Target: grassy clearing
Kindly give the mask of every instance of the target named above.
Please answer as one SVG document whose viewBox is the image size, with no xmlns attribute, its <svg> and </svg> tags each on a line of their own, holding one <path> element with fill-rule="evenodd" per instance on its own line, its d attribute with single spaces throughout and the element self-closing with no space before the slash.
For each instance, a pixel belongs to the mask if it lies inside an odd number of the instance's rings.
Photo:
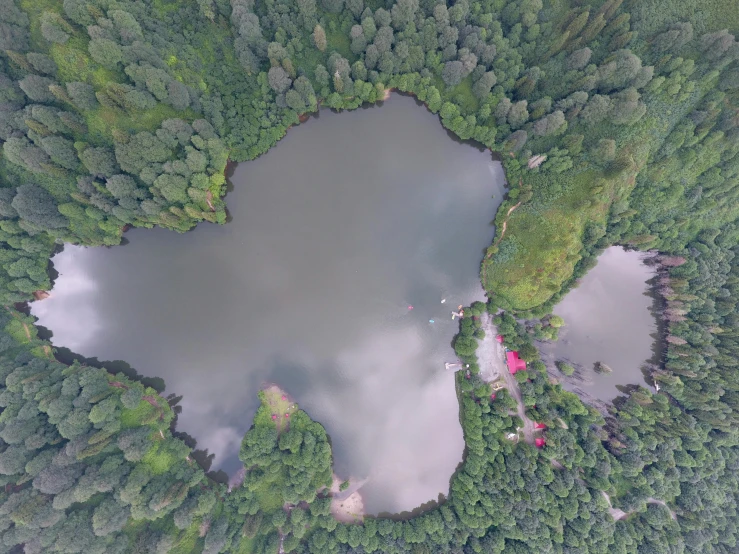
<svg viewBox="0 0 739 554">
<path fill-rule="evenodd" d="M 57 0 L 21 0 L 19 3 L 22 10 L 28 14 L 30 20 L 31 50 L 43 52 L 47 51 L 49 44 L 42 36 L 40 28 L 40 17 L 43 12 L 47 11 L 57 13 L 64 15 L 62 9 L 62 3 Z"/>
<path fill-rule="evenodd" d="M 5 330 L 12 338 L 20 344 L 28 344 L 37 338 L 37 328 L 33 325 L 34 321 L 33 318 L 11 312 L 15 318 L 6 325 Z"/>
<path fill-rule="evenodd" d="M 154 441 L 154 447 L 149 450 L 142 459 L 142 463 L 146 464 L 151 470 L 154 475 L 166 473 L 175 465 L 175 460 L 171 452 L 162 448 L 162 443 L 158 441 Z"/>
<path fill-rule="evenodd" d="M 197 552 L 202 550 L 202 544 L 200 549 L 196 548 L 198 544 L 198 541 L 202 541 L 199 536 L 200 521 L 197 520 L 191 524 L 180 537 L 177 543 L 175 544 L 170 552 L 172 554 L 188 554 L 192 552 Z"/>
<path fill-rule="evenodd" d="M 455 87 L 442 96 L 444 100 L 451 100 L 461 107 L 462 113 L 476 113 L 479 108 L 479 101 L 472 91 L 472 76 L 470 74 Z M 439 78 L 441 86 L 440 90 L 444 90 L 443 81 Z"/>
<path fill-rule="evenodd" d="M 323 29 L 326 31 L 327 42 L 326 54 L 335 51 L 348 60 L 350 64 L 357 60 L 357 56 L 351 51 L 351 41 L 347 33 L 341 30 L 338 17 L 332 14 L 325 16 L 328 22 L 327 26 Z M 336 25 L 336 29 L 332 31 L 331 26 L 332 21 Z"/>
<path fill-rule="evenodd" d="M 149 421 L 158 410 L 143 399 L 135 409 L 123 408 L 120 419 L 122 428 L 132 428 L 140 426 L 143 421 Z"/>
<path fill-rule="evenodd" d="M 278 433 L 286 429 L 289 423 L 289 418 L 293 416 L 298 410 L 298 405 L 281 389 L 275 385 L 271 385 L 263 390 L 261 398 L 264 405 L 269 408 L 270 413 L 262 412 L 257 415 L 265 418 L 268 414 L 271 422 L 277 427 Z M 255 424 L 267 423 L 263 421 L 257 422 L 255 418 Z"/>
<path fill-rule="evenodd" d="M 81 36 L 74 36 L 66 44 L 54 44 L 50 49 L 50 54 L 59 68 L 58 74 L 62 81 L 67 82 L 79 81 L 88 83 L 98 89 L 110 82 L 125 80 L 121 72 L 112 71 L 101 66 L 90 57 L 87 51 L 87 45 L 89 41 Z"/>
<path fill-rule="evenodd" d="M 528 309 L 542 304 L 560 289 L 563 283 L 572 275 L 575 265 L 581 258 L 583 230 L 588 222 L 597 222 L 605 225 L 610 205 L 617 198 L 622 198 L 633 189 L 637 173 L 646 158 L 648 149 L 642 145 L 625 149 L 622 153 L 633 161 L 630 169 L 615 176 L 610 176 L 599 170 L 590 169 L 577 174 L 564 187 L 563 193 L 553 202 L 524 204 L 510 215 L 505 236 L 500 245 L 498 254 L 486 258 L 483 262 L 481 274 L 485 289 L 503 297 L 516 309 Z M 523 179 L 535 192 L 546 187 L 551 174 L 532 173 Z"/>
<path fill-rule="evenodd" d="M 93 143 L 101 141 L 108 143 L 112 140 L 112 133 L 113 129 L 125 131 L 130 134 L 145 131 L 154 132 L 164 120 L 174 118 L 197 119 L 198 114 L 189 109 L 183 112 L 177 110 L 165 104 L 159 103 L 154 108 L 136 113 L 136 117 L 132 118 L 127 112 L 112 108 L 100 106 L 95 110 L 85 112 L 84 116 L 89 130 L 89 137 Z"/>
<path fill-rule="evenodd" d="M 158 16 L 163 17 L 175 12 L 179 10 L 179 4 L 177 0 L 155 0 L 151 3 L 155 12 Z"/>
</svg>

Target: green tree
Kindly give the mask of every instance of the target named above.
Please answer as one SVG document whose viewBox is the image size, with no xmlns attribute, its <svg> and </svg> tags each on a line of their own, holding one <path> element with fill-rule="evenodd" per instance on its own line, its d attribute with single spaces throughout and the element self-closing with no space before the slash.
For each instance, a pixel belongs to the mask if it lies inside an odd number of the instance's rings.
<svg viewBox="0 0 739 554">
<path fill-rule="evenodd" d="M 123 55 L 121 48 L 118 44 L 111 40 L 104 38 L 91 40 L 88 46 L 88 50 L 92 58 L 106 68 L 113 69 L 122 61 Z"/>
<path fill-rule="evenodd" d="M 489 95 L 492 88 L 496 83 L 497 79 L 493 71 L 489 71 L 482 74 L 478 80 L 473 84 L 473 92 L 477 98 L 483 100 Z"/>
<path fill-rule="evenodd" d="M 58 212 L 56 201 L 44 188 L 34 184 L 25 184 L 18 187 L 12 202 L 13 207 L 21 218 L 42 229 L 55 229 L 65 227 L 68 223 L 68 219 Z"/>
<path fill-rule="evenodd" d="M 55 82 L 49 78 L 36 75 L 28 75 L 18 82 L 19 86 L 30 99 L 37 102 L 53 102 L 55 98 L 49 89 L 50 86 L 55 84 Z"/>
<path fill-rule="evenodd" d="M 442 78 L 448 87 L 453 87 L 459 84 L 464 77 L 465 70 L 462 62 L 458 60 L 454 60 L 445 63 L 442 73 Z"/>
<path fill-rule="evenodd" d="M 40 21 L 40 28 L 43 38 L 52 43 L 64 44 L 68 41 L 73 31 L 72 27 L 58 14 L 53 12 L 45 11 L 41 14 Z"/>
<path fill-rule="evenodd" d="M 281 67 L 273 67 L 269 69 L 268 77 L 270 86 L 277 94 L 283 93 L 289 89 L 292 84 L 292 81 L 286 71 Z"/>
<path fill-rule="evenodd" d="M 327 44 L 326 34 L 323 28 L 320 24 L 316 24 L 312 36 L 314 44 L 319 51 L 323 52 L 326 50 Z"/>
<path fill-rule="evenodd" d="M 80 158 L 83 164 L 91 174 L 109 177 L 113 176 L 117 171 L 117 166 L 115 157 L 113 153 L 110 149 L 105 147 L 95 148 L 90 147 L 82 151 Z"/>
</svg>

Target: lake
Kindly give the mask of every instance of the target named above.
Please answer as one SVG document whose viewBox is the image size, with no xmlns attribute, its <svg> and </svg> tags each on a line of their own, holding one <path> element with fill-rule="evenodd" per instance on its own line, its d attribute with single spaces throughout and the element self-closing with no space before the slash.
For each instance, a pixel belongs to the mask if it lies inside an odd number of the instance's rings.
<svg viewBox="0 0 739 554">
<path fill-rule="evenodd" d="M 367 513 L 404 512 L 448 493 L 450 479 L 464 452 L 453 373 L 444 369 L 444 362 L 455 360 L 450 342 L 458 327 L 450 310 L 483 297 L 478 275 L 483 252 L 494 236 L 492 221 L 505 192 L 503 170 L 487 151 L 453 141 L 435 117 L 409 97 L 394 95 L 383 105 L 340 114 L 327 111 L 290 131 L 278 145 L 259 159 L 238 165 L 231 179 L 233 186 L 226 199 L 232 219 L 227 225 L 202 224 L 189 233 L 139 229 L 126 232 L 127 245 L 110 248 L 67 247 L 52 259 L 59 276 L 49 298 L 31 305 L 41 325 L 53 331 L 52 343 L 101 360 L 124 359 L 142 375 L 164 378 L 167 392 L 183 395 L 178 427 L 215 455 L 214 468 L 233 473 L 239 468 L 238 449 L 258 404 L 257 391 L 272 381 L 290 393 L 311 416 L 325 426 L 332 440 L 336 471 L 341 478 L 369 479 L 361 491 Z"/>
<path fill-rule="evenodd" d="M 556 360 L 568 361 L 580 370 L 575 379 L 569 379 L 562 385 L 571 390 L 579 387 L 587 395 L 605 401 L 610 401 L 621 393 L 617 387 L 632 384 L 646 386 L 641 368 L 647 363 L 656 359 L 659 335 L 655 312 L 657 308 L 649 281 L 655 277 L 655 269 L 644 264 L 645 254 L 635 251 L 627 251 L 621 247 L 609 247 L 599 257 L 596 266 L 581 279 L 579 285 L 568 293 L 552 312 L 564 318 L 565 326 L 560 329 L 558 342 L 538 344 L 545 361 L 551 368 Z M 614 370 L 609 374 L 599 374 L 594 371 L 595 362 L 603 362 Z M 555 372 L 558 378 L 563 377 L 559 372 Z M 578 383 L 578 375 L 584 380 Z"/>
</svg>

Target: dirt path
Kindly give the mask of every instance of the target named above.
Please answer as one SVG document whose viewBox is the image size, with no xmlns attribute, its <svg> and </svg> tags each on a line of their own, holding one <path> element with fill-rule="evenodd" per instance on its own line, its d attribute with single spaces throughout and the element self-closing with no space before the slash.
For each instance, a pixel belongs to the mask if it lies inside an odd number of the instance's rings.
<svg viewBox="0 0 739 554">
<path fill-rule="evenodd" d="M 626 512 L 620 509 L 612 507 L 610 496 L 604 491 L 601 491 L 603 496 L 607 501 L 609 506 L 608 510 L 610 515 L 612 516 L 614 520 L 619 520 L 631 515 L 635 511 Z M 650 497 L 646 501 L 647 504 L 659 504 L 667 508 L 670 513 L 672 519 L 676 521 L 676 513 L 669 508 L 664 501 Z"/>
<path fill-rule="evenodd" d="M 486 382 L 491 383 L 504 378 L 504 373 L 508 373 L 506 364 L 505 349 L 495 338 L 497 335 L 497 330 L 492 321 L 492 316 L 486 312 L 481 315 L 482 328 L 485 333 L 485 338 L 479 342 L 477 352 L 478 362 L 481 369 L 480 377 Z"/>
<path fill-rule="evenodd" d="M 510 208 L 507 213 L 506 217 L 501 226 L 501 233 L 497 240 L 493 244 L 493 246 L 497 246 L 501 242 L 504 237 L 505 233 L 506 233 L 508 220 L 513 211 L 517 209 L 521 205 L 522 201 L 520 201 Z M 491 255 L 488 255 L 487 258 L 491 258 Z"/>
<path fill-rule="evenodd" d="M 503 239 L 505 235 L 509 218 L 513 211 L 517 209 L 521 204 L 521 201 L 520 201 L 508 210 L 505 218 L 501 226 L 500 235 L 491 246 L 493 246 L 487 250 L 487 254 L 485 256 L 485 260 L 489 260 L 493 255 L 491 251 L 493 247 L 497 247 Z M 483 263 L 482 266 L 481 275 L 483 286 L 487 283 L 487 278 L 486 274 L 487 268 L 487 264 Z"/>
<path fill-rule="evenodd" d="M 622 510 L 615 508 L 613 508 L 611 502 L 610 497 L 605 491 L 601 491 L 602 494 L 607 501 L 609 506 L 608 511 L 611 516 L 614 520 L 619 520 L 624 518 L 628 514 Z"/>
<path fill-rule="evenodd" d="M 25 332 L 26 336 L 29 341 L 31 340 L 31 334 L 27 324 L 25 322 L 21 321 L 21 323 Z M 20 314 L 17 313 L 12 310 L 8 307 L 6 307 L 6 309 L 11 315 L 14 319 L 16 319 L 20 320 L 21 318 Z"/>
<path fill-rule="evenodd" d="M 208 191 L 206 195 L 206 201 L 212 212 L 214 212 L 216 211 L 212 203 L 212 195 L 211 191 Z"/>
<path fill-rule="evenodd" d="M 516 414 L 523 422 L 522 430 L 525 442 L 534 445 L 535 433 L 535 423 L 525 415 L 525 407 L 519 385 L 514 376 L 510 374 L 507 367 L 505 349 L 496 339 L 498 333 L 490 314 L 485 313 L 481 316 L 482 328 L 485 332 L 485 337 L 478 346 L 477 355 L 481 370 L 480 377 L 487 382 L 502 381 L 510 394 L 517 404 Z"/>
<path fill-rule="evenodd" d="M 515 377 L 506 371 L 504 375 L 507 387 L 511 396 L 517 401 L 517 415 L 523 422 L 523 426 L 522 430 L 525 442 L 530 444 L 534 444 L 535 423 L 526 416 L 525 411 L 525 406 L 523 402 L 521 392 Z"/>
</svg>

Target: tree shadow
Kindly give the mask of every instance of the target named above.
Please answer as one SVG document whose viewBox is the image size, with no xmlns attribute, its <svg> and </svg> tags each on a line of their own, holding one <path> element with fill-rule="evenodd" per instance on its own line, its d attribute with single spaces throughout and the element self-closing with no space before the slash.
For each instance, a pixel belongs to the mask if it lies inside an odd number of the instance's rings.
<svg viewBox="0 0 739 554">
<path fill-rule="evenodd" d="M 421 504 L 417 507 L 410 511 L 406 510 L 398 513 L 382 512 L 378 513 L 377 516 L 369 516 L 378 519 L 389 519 L 393 521 L 402 521 L 414 518 L 424 513 L 437 508 L 447 502 L 447 497 L 443 494 L 439 492 L 437 499 L 428 501 Z"/>
</svg>

